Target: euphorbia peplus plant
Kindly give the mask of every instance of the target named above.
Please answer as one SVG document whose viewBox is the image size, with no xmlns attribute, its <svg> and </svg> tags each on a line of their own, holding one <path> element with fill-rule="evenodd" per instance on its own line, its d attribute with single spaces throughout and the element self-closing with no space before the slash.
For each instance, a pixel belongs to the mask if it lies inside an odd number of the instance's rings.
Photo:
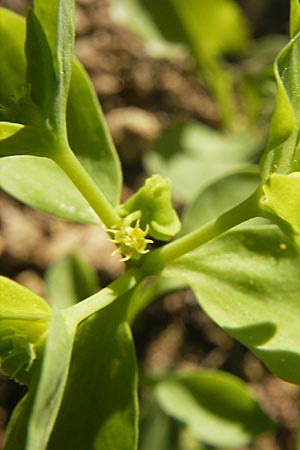
<svg viewBox="0 0 300 450">
<path fill-rule="evenodd" d="M 169 181 L 155 175 L 147 180 L 142 188 L 122 205 L 119 200 L 122 181 L 118 159 L 89 80 L 79 63 L 73 58 L 74 22 L 74 0 L 35 0 L 33 9 L 29 9 L 26 21 L 4 9 L 0 10 L 1 67 L 0 94 L 1 107 L 0 138 L 0 180 L 2 188 L 28 204 L 53 215 L 74 221 L 94 223 L 104 228 L 126 265 L 124 273 L 104 289 L 78 303 L 64 309 L 50 308 L 44 300 L 9 279 L 2 277 L 0 287 L 0 347 L 2 372 L 29 387 L 28 393 L 15 409 L 8 428 L 5 450 L 79 449 L 132 450 L 137 447 L 137 374 L 133 343 L 128 326 L 147 297 L 152 298 L 153 285 L 161 292 L 177 283 L 190 286 L 203 308 L 215 322 L 258 355 L 274 374 L 297 385 L 300 380 L 300 331 L 298 326 L 300 277 L 299 235 L 300 229 L 299 105 L 300 9 L 298 0 L 291 0 L 291 40 L 276 61 L 277 101 L 271 125 L 269 142 L 261 166 L 260 186 L 249 198 L 192 232 L 173 240 L 181 225 L 172 204 Z M 229 412 L 214 435 L 223 435 L 219 445 L 237 445 L 269 427 L 269 422 L 241 386 L 230 381 L 203 373 L 197 376 L 181 374 L 166 377 L 157 386 L 156 395 L 163 408 L 193 431 L 200 440 L 203 411 L 197 416 L 191 396 L 208 399 L 216 391 Z M 251 226 L 223 233 L 256 216 L 268 218 L 279 225 Z M 238 439 L 229 441 L 225 420 L 240 424 Z M 190 406 L 176 410 L 175 398 Z M 159 248 L 151 250 L 153 240 L 165 242 Z M 201 431 L 209 444 L 206 424 Z M 223 395 L 230 385 L 231 398 Z M 217 405 L 215 399 L 208 420 Z M 252 424 L 258 416 L 259 427 Z"/>
</svg>

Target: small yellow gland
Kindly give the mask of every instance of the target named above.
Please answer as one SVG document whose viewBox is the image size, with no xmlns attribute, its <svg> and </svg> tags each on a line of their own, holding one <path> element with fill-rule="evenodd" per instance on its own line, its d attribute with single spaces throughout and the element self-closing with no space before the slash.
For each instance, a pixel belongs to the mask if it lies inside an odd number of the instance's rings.
<svg viewBox="0 0 300 450">
<path fill-rule="evenodd" d="M 148 252 L 147 245 L 154 242 L 152 240 L 146 238 L 149 232 L 149 224 L 144 231 L 140 226 L 140 211 L 135 211 L 116 223 L 111 229 L 107 229 L 108 232 L 113 234 L 113 239 L 110 240 L 117 245 L 117 250 L 113 253 L 119 252 L 122 256 L 121 261 L 127 261 L 131 259 L 139 259 L 141 255 Z"/>
</svg>

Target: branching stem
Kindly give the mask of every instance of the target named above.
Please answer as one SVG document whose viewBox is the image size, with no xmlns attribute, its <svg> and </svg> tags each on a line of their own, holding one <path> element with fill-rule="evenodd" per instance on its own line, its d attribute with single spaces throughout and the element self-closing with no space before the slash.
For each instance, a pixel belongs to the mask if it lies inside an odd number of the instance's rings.
<svg viewBox="0 0 300 450">
<path fill-rule="evenodd" d="M 132 268 L 123 273 L 121 276 L 97 293 L 90 297 L 64 310 L 63 313 L 67 321 L 71 327 L 75 324 L 77 325 L 84 320 L 101 309 L 107 306 L 135 287 L 142 277 L 138 273 L 136 269 Z"/>
<path fill-rule="evenodd" d="M 232 228 L 250 219 L 260 215 L 258 205 L 258 192 L 255 192 L 253 195 L 240 204 L 231 209 L 212 221 L 196 230 L 166 245 L 155 250 L 144 256 L 143 261 L 143 266 L 147 273 L 153 273 L 153 268 L 158 269 L 162 267 L 183 255 L 194 250 L 200 246 L 217 237 Z"/>
<path fill-rule="evenodd" d="M 120 218 L 114 208 L 80 163 L 68 145 L 68 143 L 60 146 L 60 151 L 58 151 L 54 159 L 57 164 L 61 167 L 95 212 L 98 216 L 103 224 L 108 228 L 115 224 Z"/>
</svg>

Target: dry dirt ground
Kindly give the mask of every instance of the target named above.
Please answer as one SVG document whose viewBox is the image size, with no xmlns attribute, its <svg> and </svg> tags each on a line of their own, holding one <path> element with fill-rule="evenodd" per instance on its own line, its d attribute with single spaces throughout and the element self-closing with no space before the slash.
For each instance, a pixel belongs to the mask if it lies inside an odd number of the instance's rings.
<svg viewBox="0 0 300 450">
<path fill-rule="evenodd" d="M 130 32 L 110 20 L 107 0 L 78 0 L 76 15 L 76 54 L 90 73 L 120 155 L 125 175 L 124 197 L 128 196 L 139 184 L 144 175 L 141 163 L 142 155 L 164 127 L 180 119 L 194 119 L 217 126 L 219 118 L 216 107 L 197 78 L 191 74 L 191 62 L 188 58 L 180 60 L 154 59 L 149 56 L 140 42 Z M 172 293 L 154 302 L 137 320 L 134 329 L 138 358 L 149 371 L 199 366 L 225 369 L 241 377 L 249 383 L 259 399 L 278 425 L 275 433 L 271 436 L 260 438 L 249 448 L 257 450 L 296 450 L 296 430 L 299 420 L 299 393 L 298 388 L 274 378 L 253 355 L 225 334 L 200 310 L 189 290 L 179 293 Z M 48 266 L 68 251 L 78 249 L 97 270 L 102 284 L 117 276 L 122 268 L 117 258 L 111 258 L 112 246 L 96 227 L 73 224 L 54 219 L 26 207 L 0 192 L 0 272 L 17 280 L 40 294 L 45 295 L 43 276 Z M 23 392 L 12 383 L 3 378 L 0 383 L 0 426 L 2 435 L 9 414 L 14 404 Z M 0 4 L 23 14 L 29 2 L 22 0 L 0 0 Z"/>
</svg>

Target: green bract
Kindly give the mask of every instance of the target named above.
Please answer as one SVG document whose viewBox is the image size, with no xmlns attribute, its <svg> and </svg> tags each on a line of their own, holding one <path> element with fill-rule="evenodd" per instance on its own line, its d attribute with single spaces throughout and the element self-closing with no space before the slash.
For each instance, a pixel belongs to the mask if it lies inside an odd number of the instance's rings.
<svg viewBox="0 0 300 450">
<path fill-rule="evenodd" d="M 36 361 L 40 356 L 44 346 L 50 319 L 51 309 L 43 299 L 16 283 L 4 277 L 0 277 L 0 368 L 2 373 L 10 377 L 23 384 L 29 384 L 32 374 L 32 370 Z"/>
<path fill-rule="evenodd" d="M 284 175 L 275 173 L 271 175 L 262 188 L 263 195 L 260 201 L 260 206 L 263 211 L 265 211 L 265 216 L 277 223 L 292 239 L 297 248 L 300 249 L 300 208 L 299 204 L 300 192 L 300 172 L 294 172 L 287 175 Z"/>
<path fill-rule="evenodd" d="M 170 240 L 180 230 L 180 222 L 176 213 L 171 203 L 171 189 L 170 180 L 164 178 L 158 175 L 155 175 L 145 181 L 145 185 L 136 193 L 120 206 L 118 211 L 121 216 L 124 217 L 139 210 L 140 216 L 139 218 L 141 227 L 144 229 L 149 226 L 149 235 L 154 238 L 159 240 L 166 241 Z"/>
</svg>

